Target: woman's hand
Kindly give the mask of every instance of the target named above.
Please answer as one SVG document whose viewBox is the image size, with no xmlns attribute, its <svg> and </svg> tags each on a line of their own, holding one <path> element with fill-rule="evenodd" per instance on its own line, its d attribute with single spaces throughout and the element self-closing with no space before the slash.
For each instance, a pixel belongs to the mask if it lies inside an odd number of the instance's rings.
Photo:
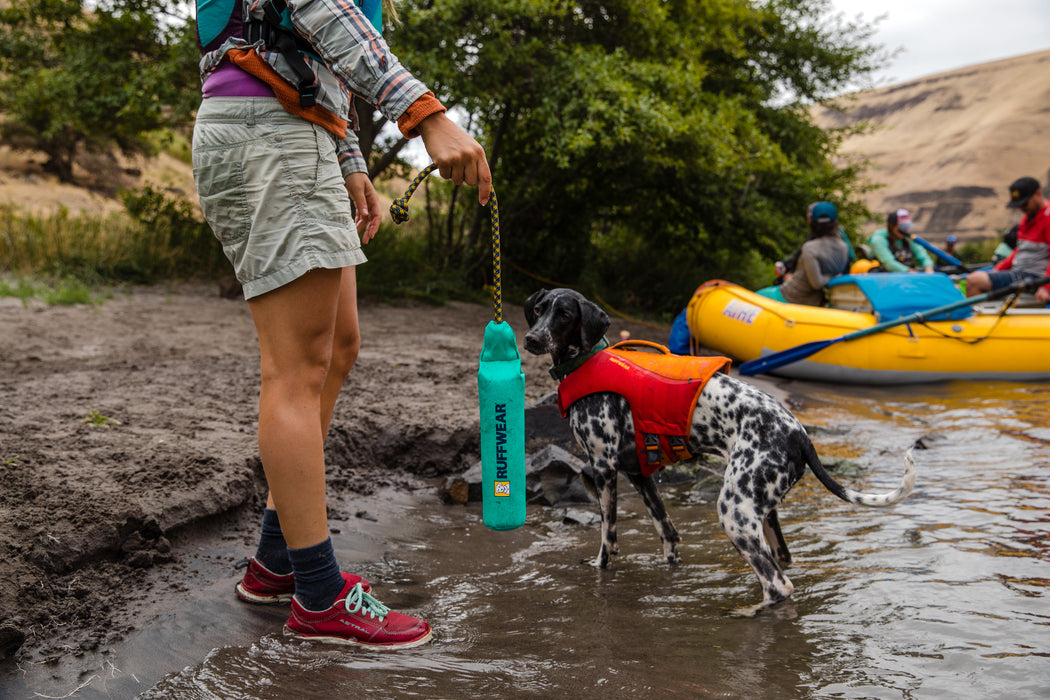
<svg viewBox="0 0 1050 700">
<path fill-rule="evenodd" d="M 357 231 L 361 237 L 362 244 L 367 244 L 374 236 L 378 229 L 381 218 L 381 213 L 377 194 L 367 173 L 357 172 L 349 174 L 345 179 L 345 185 L 355 210 L 355 222 Z"/>
<path fill-rule="evenodd" d="M 434 114 L 421 121 L 417 127 L 427 151 L 442 177 L 451 180 L 456 184 L 465 184 L 479 187 L 478 195 L 479 203 L 484 206 L 490 197 L 492 177 L 483 147 L 463 129 L 452 121 L 443 112 Z"/>
</svg>

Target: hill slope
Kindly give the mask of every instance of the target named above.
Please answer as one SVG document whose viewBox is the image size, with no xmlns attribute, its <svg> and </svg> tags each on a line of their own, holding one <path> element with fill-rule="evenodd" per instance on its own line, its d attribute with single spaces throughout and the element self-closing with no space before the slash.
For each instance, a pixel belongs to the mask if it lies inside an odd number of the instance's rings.
<svg viewBox="0 0 1050 700">
<path fill-rule="evenodd" d="M 849 137 L 839 151 L 846 158 L 866 157 L 870 161 L 869 180 L 885 186 L 867 196 L 868 208 L 882 214 L 903 206 L 910 210 L 920 235 L 937 243 L 954 233 L 964 240 L 993 237 L 1016 221 L 1017 214 L 1005 208 L 1008 185 L 1018 177 L 1030 174 L 1046 186 L 1050 176 L 1050 82 L 1045 77 L 1050 69 L 1050 50 L 932 75 L 921 79 L 852 95 L 841 102 L 847 108 L 841 112 L 820 108 L 815 112 L 818 123 L 826 127 L 850 126 L 865 121 L 876 127 L 871 133 Z M 884 224 L 882 220 L 870 223 L 869 230 Z"/>
</svg>

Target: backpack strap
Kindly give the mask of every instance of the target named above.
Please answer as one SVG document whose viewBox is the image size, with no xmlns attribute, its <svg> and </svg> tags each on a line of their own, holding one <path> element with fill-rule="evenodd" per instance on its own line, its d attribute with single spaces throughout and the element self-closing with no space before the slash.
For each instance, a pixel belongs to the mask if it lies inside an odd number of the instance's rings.
<svg viewBox="0 0 1050 700">
<path fill-rule="evenodd" d="M 264 14 L 264 21 L 249 17 L 244 24 L 244 38 L 251 43 L 261 40 L 264 45 L 277 51 L 283 56 L 297 77 L 296 88 L 301 106 L 307 108 L 315 105 L 318 85 L 316 76 L 303 57 L 302 50 L 312 51 L 312 47 L 287 26 L 290 23 L 286 0 L 266 0 L 261 4 Z"/>
</svg>

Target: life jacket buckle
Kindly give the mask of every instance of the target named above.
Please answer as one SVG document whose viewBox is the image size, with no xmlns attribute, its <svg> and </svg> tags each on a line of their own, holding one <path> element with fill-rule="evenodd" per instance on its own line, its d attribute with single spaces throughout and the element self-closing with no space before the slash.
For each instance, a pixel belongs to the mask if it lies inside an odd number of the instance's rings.
<svg viewBox="0 0 1050 700">
<path fill-rule="evenodd" d="M 645 446 L 647 463 L 650 465 L 657 465 L 661 463 L 661 457 L 659 437 L 656 434 L 644 433 L 644 442 Z"/>
</svg>

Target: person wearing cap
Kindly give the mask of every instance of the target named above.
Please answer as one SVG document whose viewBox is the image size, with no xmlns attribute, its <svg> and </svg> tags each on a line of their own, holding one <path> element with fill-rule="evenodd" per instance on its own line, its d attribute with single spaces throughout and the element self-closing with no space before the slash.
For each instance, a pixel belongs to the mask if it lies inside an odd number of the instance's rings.
<svg viewBox="0 0 1050 700">
<path fill-rule="evenodd" d="M 801 252 L 801 247 L 786 258 L 775 262 L 775 278 L 774 285 L 779 285 L 788 280 L 795 272 Z M 849 253 L 849 263 L 851 264 L 858 259 L 849 236 L 845 230 L 840 225 L 838 232 L 847 246 Z M 807 205 L 806 218 L 807 226 L 811 225 L 813 216 L 813 209 L 822 202 L 814 202 Z M 812 232 L 807 240 L 812 239 Z"/>
<path fill-rule="evenodd" d="M 955 235 L 949 235 L 946 240 L 945 248 L 944 249 L 947 254 L 954 256 L 955 254 L 955 247 L 958 240 Z"/>
<path fill-rule="evenodd" d="M 760 289 L 756 293 L 782 302 L 819 306 L 824 304 L 824 288 L 830 279 L 846 270 L 850 259 L 850 248 L 840 235 L 836 206 L 828 202 L 819 202 L 812 207 L 810 223 L 811 236 L 802 246 L 794 274 L 780 285 Z"/>
<path fill-rule="evenodd" d="M 1008 286 L 1014 282 L 1036 280 L 1050 275 L 1050 203 L 1044 198 L 1039 181 L 1031 177 L 1022 177 L 1010 184 L 1010 198 L 1007 208 L 1020 210 L 1023 214 L 1017 228 L 1017 244 L 1009 256 L 997 263 L 991 272 L 976 271 L 967 276 L 966 291 L 968 296 L 974 296 Z M 1035 297 L 1037 301 L 1045 304 L 1050 303 L 1050 285 L 1044 285 L 1036 290 Z"/>
<path fill-rule="evenodd" d="M 873 232 L 868 241 L 873 257 L 877 259 L 884 270 L 890 272 L 908 272 L 917 267 L 926 272 L 934 272 L 934 262 L 924 248 L 912 240 L 910 233 L 914 227 L 907 209 L 898 209 L 887 216 L 887 226 Z"/>
</svg>

